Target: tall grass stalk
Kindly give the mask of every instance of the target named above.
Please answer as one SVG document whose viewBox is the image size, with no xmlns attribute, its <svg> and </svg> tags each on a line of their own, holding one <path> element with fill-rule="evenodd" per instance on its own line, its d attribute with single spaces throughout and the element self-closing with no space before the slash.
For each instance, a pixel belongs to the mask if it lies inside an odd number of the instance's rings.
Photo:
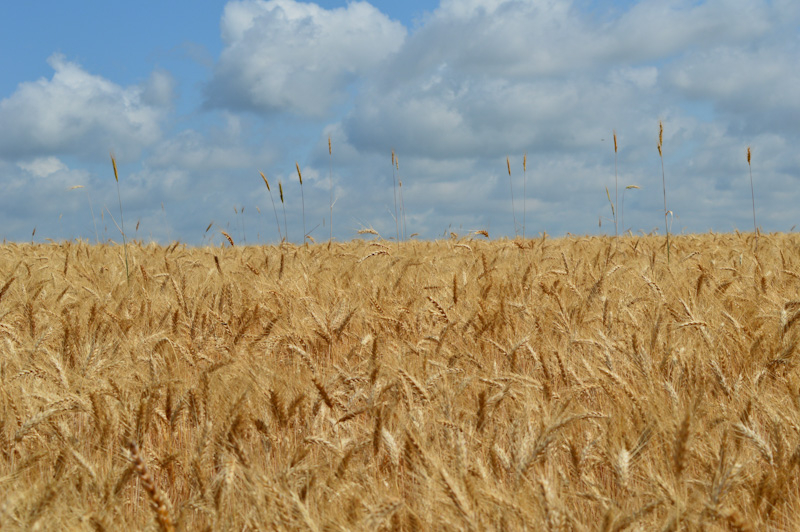
<svg viewBox="0 0 800 532">
<path fill-rule="evenodd" d="M 332 146 L 330 134 L 328 139 L 329 155 L 329 179 L 330 201 L 329 203 L 330 207 L 329 230 L 330 231 L 329 238 L 329 247 L 332 241 L 332 220 L 333 198 L 332 171 Z"/>
<path fill-rule="evenodd" d="M 627 185 L 623 191 L 622 200 L 620 207 L 620 224 L 622 228 L 623 233 L 625 232 L 624 223 L 624 202 L 625 192 L 630 189 L 640 189 L 640 187 L 636 185 Z"/>
<path fill-rule="evenodd" d="M 127 248 L 126 237 L 124 229 L 124 221 L 121 201 L 121 197 L 119 185 L 118 173 L 114 155 L 112 152 L 111 158 L 115 179 L 117 185 L 119 205 L 120 209 L 121 225 L 121 232 L 123 239 L 125 260 L 126 272 L 126 276 L 128 284 L 130 284 L 129 264 L 128 261 Z"/>
<path fill-rule="evenodd" d="M 611 199 L 609 190 L 606 185 L 605 189 L 612 213 L 612 219 L 615 225 L 615 235 L 617 234 L 616 211 L 615 205 L 613 200 Z M 599 227 L 602 223 L 602 215 L 599 221 Z"/>
<path fill-rule="evenodd" d="M 80 189 L 84 189 L 87 196 L 87 200 L 90 207 L 90 211 L 92 216 L 94 227 L 96 235 L 96 242 L 99 243 L 99 235 L 97 229 L 95 216 L 93 211 L 93 207 L 89 196 L 88 191 L 83 185 L 77 185 L 69 188 L 69 190 Z"/>
<path fill-rule="evenodd" d="M 201 242 L 201 248 L 204 243 L 209 231 L 214 224 L 214 223 L 213 219 L 208 225 L 204 233 L 203 238 Z"/>
<path fill-rule="evenodd" d="M 398 188 L 399 192 L 400 206 L 400 213 L 402 220 L 402 239 L 406 241 L 406 215 L 404 205 L 403 195 L 402 188 L 402 181 L 399 169 L 399 159 L 395 154 L 395 163 L 397 171 Z"/>
<path fill-rule="evenodd" d="M 268 190 L 273 207 L 274 212 L 276 221 L 276 224 L 281 242 L 283 241 L 283 236 L 281 233 L 278 217 L 273 195 L 272 195 L 270 186 L 268 180 L 263 172 L 259 172 Z"/>
<path fill-rule="evenodd" d="M 279 179 L 279 192 L 280 200 L 282 205 L 284 217 L 284 233 L 286 241 L 288 242 L 288 228 L 286 216 L 286 213 L 282 183 Z"/>
<path fill-rule="evenodd" d="M 296 161 L 296 167 L 298 175 L 301 191 L 302 210 L 303 222 L 303 242 L 304 244 L 306 239 L 307 233 L 306 234 L 305 216 L 304 203 L 303 182 L 301 172 L 298 164 Z"/>
<path fill-rule="evenodd" d="M 758 231 L 756 223 L 756 218 L 754 196 L 754 191 L 752 175 L 751 156 L 751 148 L 749 145 L 747 148 L 747 161 L 749 169 L 751 186 L 751 194 L 753 213 L 754 228 L 755 242 L 755 252 L 757 252 L 758 244 Z"/>
<path fill-rule="evenodd" d="M 509 178 L 510 188 L 511 193 L 512 213 L 514 227 L 515 237 L 518 236 L 517 224 L 515 214 L 514 200 L 513 187 L 513 182 L 511 176 L 510 161 L 507 155 L 507 166 Z"/>
<path fill-rule="evenodd" d="M 667 263 L 670 264 L 670 244 L 669 235 L 668 214 L 666 198 L 665 176 L 663 156 L 662 145 L 663 147 L 663 125 L 662 121 L 659 121 L 659 131 L 658 150 L 661 161 L 662 171 L 662 184 L 664 203 L 664 210 L 667 251 Z"/>
<path fill-rule="evenodd" d="M 234 205 L 234 210 L 236 215 L 240 218 L 240 223 L 242 230 L 242 242 L 246 244 L 246 232 L 244 223 L 244 219 L 243 215 L 245 207 L 243 205 L 241 209 L 239 209 L 235 206 Z"/>
<path fill-rule="evenodd" d="M 394 215 L 396 224 L 396 238 L 399 243 L 400 240 L 400 223 L 398 215 L 397 196 L 397 187 L 396 168 L 399 169 L 399 165 L 396 165 L 396 157 L 394 149 L 392 149 L 392 163 L 393 179 L 393 183 L 394 205 L 395 211 Z"/>
<path fill-rule="evenodd" d="M 613 137 L 615 158 L 615 197 L 614 206 L 619 205 L 618 200 L 618 182 L 617 159 L 618 147 L 616 131 L 613 129 Z M 618 237 L 618 226 L 617 221 L 616 210 L 614 209 L 613 215 L 614 213 L 615 236 Z"/>
<path fill-rule="evenodd" d="M 526 182 L 527 180 L 526 175 L 527 157 L 527 153 L 525 153 L 523 159 L 523 171 L 524 175 L 523 182 L 523 216 L 522 233 L 523 241 L 525 238 L 526 214 Z"/>
</svg>

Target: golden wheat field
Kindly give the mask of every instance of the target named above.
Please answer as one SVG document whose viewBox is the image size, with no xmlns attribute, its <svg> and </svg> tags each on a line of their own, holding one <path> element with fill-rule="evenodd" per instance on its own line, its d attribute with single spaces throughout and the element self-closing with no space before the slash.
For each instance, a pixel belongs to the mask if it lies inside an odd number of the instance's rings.
<svg viewBox="0 0 800 532">
<path fill-rule="evenodd" d="M 434 242 L 365 241 L 299 246 L 199 248 L 128 244 L 129 280 L 122 246 L 74 242 L 47 245 L 3 244 L 0 249 L 0 526 L 4 530 L 735 530 L 800 529 L 800 381 L 797 347 L 800 336 L 800 235 L 761 234 L 756 253 L 753 234 L 673 235 L 668 264 L 664 237 L 641 236 L 486 241 L 482 236 Z"/>
</svg>

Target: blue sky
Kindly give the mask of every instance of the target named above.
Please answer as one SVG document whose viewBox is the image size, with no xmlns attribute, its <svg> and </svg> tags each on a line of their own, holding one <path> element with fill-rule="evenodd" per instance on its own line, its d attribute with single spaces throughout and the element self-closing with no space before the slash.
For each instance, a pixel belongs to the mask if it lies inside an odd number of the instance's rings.
<svg viewBox="0 0 800 532">
<path fill-rule="evenodd" d="M 503 0 L 324 2 L 269 1 L 175 2 L 62 2 L 8 3 L 0 22 L 0 236 L 8 240 L 118 239 L 119 204 L 108 152 L 116 153 L 127 236 L 162 242 L 219 243 L 223 229 L 239 243 L 274 243 L 280 239 L 270 198 L 258 172 L 284 187 L 289 240 L 302 242 L 304 201 L 307 231 L 317 240 L 328 239 L 331 174 L 334 188 L 333 233 L 338 240 L 353 239 L 360 228 L 372 227 L 388 239 L 396 236 L 391 152 L 398 153 L 407 231 L 428 238 L 485 229 L 494 237 L 525 234 L 590 234 L 615 232 L 605 188 L 615 197 L 613 129 L 618 133 L 618 213 L 624 207 L 624 230 L 664 232 L 661 163 L 656 149 L 659 119 L 663 121 L 667 198 L 674 232 L 753 230 L 746 148 L 751 145 L 758 225 L 765 231 L 788 231 L 798 223 L 800 164 L 800 4 L 793 0 Z M 302 197 L 294 162 L 299 164 L 305 181 Z M 283 213 L 277 196 L 280 233 L 284 233 Z M 328 135 L 334 144 L 331 169 L 327 146 Z"/>
</svg>

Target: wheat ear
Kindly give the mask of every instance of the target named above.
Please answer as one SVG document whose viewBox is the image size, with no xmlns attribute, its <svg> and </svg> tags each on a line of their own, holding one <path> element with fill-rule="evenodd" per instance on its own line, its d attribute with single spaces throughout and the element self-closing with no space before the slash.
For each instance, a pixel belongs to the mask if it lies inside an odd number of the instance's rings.
<svg viewBox="0 0 800 532">
<path fill-rule="evenodd" d="M 288 242 L 288 228 L 287 224 L 286 213 L 282 183 L 279 179 L 279 192 L 280 200 L 282 205 L 284 216 L 284 232 L 285 238 Z"/>
<path fill-rule="evenodd" d="M 128 445 L 135 470 L 142 484 L 150 499 L 153 510 L 160 528 L 164 532 L 174 532 L 175 527 L 169 514 L 167 499 L 159 493 L 143 459 L 140 454 L 138 443 L 131 441 Z"/>
<path fill-rule="evenodd" d="M 750 175 L 751 189 L 751 193 L 753 213 L 754 228 L 755 240 L 755 250 L 757 253 L 758 241 L 758 231 L 756 223 L 756 218 L 754 196 L 754 191 L 752 175 L 751 156 L 751 148 L 749 145 L 747 148 L 747 161 L 749 169 Z"/>
</svg>

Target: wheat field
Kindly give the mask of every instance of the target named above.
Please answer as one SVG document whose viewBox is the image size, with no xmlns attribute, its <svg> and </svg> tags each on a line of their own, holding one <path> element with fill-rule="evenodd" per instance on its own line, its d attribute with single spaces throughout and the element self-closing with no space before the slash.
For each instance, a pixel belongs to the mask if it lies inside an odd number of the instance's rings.
<svg viewBox="0 0 800 532">
<path fill-rule="evenodd" d="M 481 236 L 432 242 L 356 241 L 329 245 L 197 248 L 128 243 L 129 279 L 123 246 L 67 242 L 47 245 L 7 244 L 0 246 L 0 523 L 2 530 L 771 530 L 800 530 L 800 380 L 797 349 L 800 336 L 800 236 L 762 233 L 756 253 L 753 233 L 672 235 L 669 264 L 663 236 L 636 236 L 487 241 Z"/>
</svg>

